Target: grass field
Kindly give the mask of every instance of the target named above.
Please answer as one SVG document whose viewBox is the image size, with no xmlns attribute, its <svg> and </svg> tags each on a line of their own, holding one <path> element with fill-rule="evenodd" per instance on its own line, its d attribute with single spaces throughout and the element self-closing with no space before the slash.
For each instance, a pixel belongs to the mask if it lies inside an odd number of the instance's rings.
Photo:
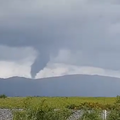
<svg viewBox="0 0 120 120">
<path fill-rule="evenodd" d="M 119 113 L 120 107 L 120 96 L 118 96 L 114 98 L 112 96 L 111 98 L 105 97 L 14 97 L 0 98 L 0 108 L 12 108 L 10 109 L 18 108 L 24 109 L 21 111 L 17 111 L 13 113 L 13 119 L 16 120 L 56 120 L 66 120 L 72 115 L 73 115 L 76 110 L 84 110 L 84 112 L 80 118 L 79 120 L 103 120 L 102 116 L 102 110 L 105 110 L 110 111 L 110 114 L 108 115 L 106 120 L 118 120 L 119 117 L 120 119 L 120 111 Z M 91 113 L 90 111 L 91 109 Z M 72 110 L 74 111 L 71 111 Z"/>
<path fill-rule="evenodd" d="M 112 97 L 111 98 L 105 97 L 33 97 L 29 98 L 31 99 L 30 105 L 33 106 L 37 103 L 39 103 L 44 100 L 45 100 L 45 103 L 51 107 L 58 108 L 63 108 L 68 105 L 74 104 L 76 105 L 80 105 L 81 103 L 88 102 L 94 103 L 107 104 L 113 104 L 115 102 L 116 98 Z M 23 108 L 25 104 L 25 100 L 28 98 L 22 97 L 10 97 L 3 99 L 2 97 L 0 100 L 0 108 Z"/>
</svg>

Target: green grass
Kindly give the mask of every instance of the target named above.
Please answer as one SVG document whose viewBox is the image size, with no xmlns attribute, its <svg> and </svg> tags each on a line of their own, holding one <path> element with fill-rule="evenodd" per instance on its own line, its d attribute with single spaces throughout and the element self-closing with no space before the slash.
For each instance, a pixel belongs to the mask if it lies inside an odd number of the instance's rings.
<svg viewBox="0 0 120 120">
<path fill-rule="evenodd" d="M 78 110 L 76 109 L 80 104 L 84 105 L 79 109 L 85 110 L 85 112 L 80 120 L 102 120 L 99 115 L 101 113 L 102 109 L 103 108 L 98 106 L 100 105 L 104 106 L 110 104 L 108 105 L 112 106 L 112 109 L 106 109 L 112 111 L 107 120 L 115 120 L 113 119 L 117 120 L 120 116 L 119 109 L 120 111 L 120 96 L 115 97 L 117 98 L 99 97 L 14 97 L 0 98 L 0 108 L 23 108 L 23 111 L 19 111 L 13 112 L 14 118 L 14 120 L 57 120 L 66 120 L 72 113 L 71 109 L 73 109 Z M 75 105 L 76 106 L 72 108 L 66 107 L 69 106 L 73 106 L 71 105 Z M 87 106 L 85 105 L 90 105 L 90 108 Z M 89 113 L 89 110 L 91 110 L 93 111 Z M 90 109 L 91 107 L 93 109 Z M 56 108 L 57 110 L 57 111 L 55 110 Z M 106 108 L 108 108 L 107 106 Z"/>
<path fill-rule="evenodd" d="M 37 103 L 42 102 L 40 101 L 45 100 L 47 104 L 51 107 L 58 108 L 63 108 L 68 105 L 74 104 L 76 105 L 80 105 L 81 103 L 88 102 L 96 103 L 105 104 L 112 104 L 114 103 L 116 99 L 115 97 L 110 97 L 112 98 L 108 97 L 32 97 L 31 100 L 31 106 L 33 106 Z M 23 108 L 24 106 L 24 102 L 26 99 L 26 97 L 10 97 L 3 99 L 1 97 L 0 102 L 0 108 Z"/>
</svg>

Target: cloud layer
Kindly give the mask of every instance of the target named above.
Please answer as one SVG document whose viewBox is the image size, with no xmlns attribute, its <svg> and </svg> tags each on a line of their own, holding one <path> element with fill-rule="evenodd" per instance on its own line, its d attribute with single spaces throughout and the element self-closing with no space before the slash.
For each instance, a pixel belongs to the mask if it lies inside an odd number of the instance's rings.
<svg viewBox="0 0 120 120">
<path fill-rule="evenodd" d="M 31 66 L 33 63 L 37 55 L 37 50 L 36 52 L 33 48 L 27 47 L 12 47 L 4 46 L 0 46 L 0 78 L 6 78 L 14 76 L 18 76 L 31 78 L 30 72 Z"/>
<path fill-rule="evenodd" d="M 28 0 L 24 1 L 14 0 L 6 1 L 1 0 L 0 3 L 0 46 L 7 46 L 11 47 L 11 51 L 14 47 L 18 48 L 22 47 L 26 48 L 27 47 L 31 47 L 37 51 L 36 60 L 32 64 L 31 69 L 31 73 L 35 76 L 40 70 L 44 69 L 51 60 L 55 62 L 77 66 L 88 66 L 100 68 L 107 70 L 120 71 L 120 53 L 119 55 L 120 47 L 120 16 L 120 4 L 119 0 L 105 0 L 107 1 L 101 0 L 57 0 L 59 1 L 51 0 L 52 1 L 46 0 Z M 19 61 L 20 58 L 14 55 L 14 49 L 11 54 L 0 54 L 0 59 L 4 61 L 9 61 L 12 59 Z M 21 56 L 26 54 L 21 51 Z M 30 57 L 31 52 L 29 52 Z"/>
</svg>

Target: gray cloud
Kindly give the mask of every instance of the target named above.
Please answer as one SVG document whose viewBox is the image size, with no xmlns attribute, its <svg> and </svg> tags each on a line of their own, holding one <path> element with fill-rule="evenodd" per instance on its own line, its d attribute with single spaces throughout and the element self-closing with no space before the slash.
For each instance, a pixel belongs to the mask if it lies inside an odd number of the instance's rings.
<svg viewBox="0 0 120 120">
<path fill-rule="evenodd" d="M 35 1 L 29 0 L 23 1 L 13 0 L 8 1 L 10 2 L 1 1 L 0 6 L 0 45 L 19 46 L 33 46 L 36 50 L 40 52 L 41 56 L 39 55 L 35 62 L 32 66 L 33 69 L 31 71 L 39 72 L 47 63 L 50 59 L 50 55 L 58 53 L 58 51 L 62 49 L 66 49 L 70 50 L 73 57 L 67 61 L 72 64 L 93 66 L 105 68 L 110 69 L 120 69 L 119 60 L 120 62 L 120 57 L 119 53 L 120 49 L 120 31 L 120 4 L 119 0 L 105 0 L 107 1 L 101 0 L 63 0 L 59 1 L 51 0 L 52 1 L 46 0 L 33 0 Z M 74 61 L 73 63 L 70 61 Z"/>
<path fill-rule="evenodd" d="M 4 61 L 12 61 L 16 62 L 17 60 L 17 62 L 22 60 L 27 59 L 31 60 L 32 58 L 32 62 L 34 60 L 37 54 L 37 50 L 36 52 L 33 48 L 27 47 L 23 48 L 25 47 L 19 47 L 21 48 L 15 47 L 1 46 L 0 47 L 0 60 L 2 61 L 6 60 Z"/>
</svg>

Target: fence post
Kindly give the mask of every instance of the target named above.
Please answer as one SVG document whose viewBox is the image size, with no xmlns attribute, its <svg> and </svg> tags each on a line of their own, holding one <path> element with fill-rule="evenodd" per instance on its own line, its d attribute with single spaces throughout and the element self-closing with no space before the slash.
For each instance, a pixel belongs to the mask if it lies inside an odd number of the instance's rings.
<svg viewBox="0 0 120 120">
<path fill-rule="evenodd" d="M 103 110 L 103 120 L 106 120 L 107 116 L 107 111 L 105 110 Z"/>
</svg>

